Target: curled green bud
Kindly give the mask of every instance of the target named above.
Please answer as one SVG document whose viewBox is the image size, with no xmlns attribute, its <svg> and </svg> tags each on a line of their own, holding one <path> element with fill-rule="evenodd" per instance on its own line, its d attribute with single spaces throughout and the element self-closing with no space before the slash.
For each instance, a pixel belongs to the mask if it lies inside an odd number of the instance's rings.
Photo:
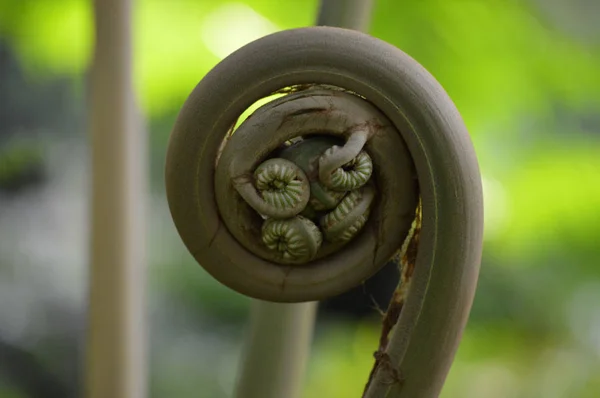
<svg viewBox="0 0 600 398">
<path fill-rule="evenodd" d="M 368 185 L 358 190 L 351 191 L 339 204 L 334 210 L 322 217 L 320 224 L 325 237 L 329 242 L 347 242 L 357 235 L 363 227 L 368 219 L 370 212 L 370 207 L 374 198 L 374 189 Z"/>
<path fill-rule="evenodd" d="M 366 151 L 361 151 L 356 157 L 349 162 L 338 168 L 330 176 L 329 186 L 332 190 L 339 191 L 350 191 L 364 186 L 369 180 L 372 174 L 373 168 L 372 160 Z M 340 147 L 333 147 L 328 151 L 334 151 Z"/>
<path fill-rule="evenodd" d="M 265 244 L 271 251 L 276 252 L 280 260 L 287 263 L 306 263 L 315 257 L 322 243 L 322 233 L 312 221 L 302 216 L 297 216 L 293 218 L 284 220 L 269 219 L 264 222 L 262 229 L 262 239 Z"/>
<path fill-rule="evenodd" d="M 323 185 L 332 190 L 339 191 L 347 191 L 359 188 L 366 184 L 371 176 L 373 169 L 371 158 L 363 149 L 367 141 L 369 135 L 367 131 L 360 130 L 351 134 L 344 146 L 333 146 L 323 153 L 319 160 L 319 179 Z"/>
<path fill-rule="evenodd" d="M 305 185 L 302 180 L 298 177 L 302 172 L 300 168 L 291 162 L 281 159 L 269 159 L 258 166 L 255 172 L 256 188 L 261 194 L 264 200 L 270 205 L 278 209 L 293 208 L 303 201 L 303 196 L 305 193 Z"/>
<path fill-rule="evenodd" d="M 261 163 L 254 172 L 254 180 L 244 176 L 233 180 L 234 186 L 238 192 L 251 207 L 263 216 L 281 219 L 292 217 L 300 213 L 307 205 L 310 195 L 310 185 L 304 172 L 293 162 L 279 158 L 273 158 Z"/>
</svg>

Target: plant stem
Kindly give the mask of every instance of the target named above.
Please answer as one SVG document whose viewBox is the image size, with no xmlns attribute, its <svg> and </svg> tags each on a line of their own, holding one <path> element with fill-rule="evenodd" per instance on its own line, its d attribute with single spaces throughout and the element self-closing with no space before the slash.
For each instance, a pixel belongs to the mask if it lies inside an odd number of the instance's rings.
<svg viewBox="0 0 600 398">
<path fill-rule="evenodd" d="M 235 396 L 241 398 L 295 398 L 300 396 L 302 379 L 309 354 L 309 349 L 317 307 L 317 302 L 288 304 L 274 303 L 264 301 L 252 300 L 250 332 L 245 355 L 242 365 L 242 372 L 236 388 Z"/>
<path fill-rule="evenodd" d="M 91 252 L 89 306 L 89 330 L 87 338 L 85 393 L 85 398 L 142 398 L 146 396 L 145 319 L 144 291 L 145 287 L 143 205 L 145 198 L 146 167 L 144 160 L 146 153 L 146 144 L 134 102 L 131 61 L 131 0 L 95 0 L 94 5 L 96 32 L 95 54 L 91 74 L 91 107 L 90 118 L 92 167 L 91 230 Z"/>
<path fill-rule="evenodd" d="M 330 26 L 351 29 L 364 32 L 368 31 L 371 19 L 371 13 L 373 8 L 374 0 L 321 0 L 316 26 Z"/>
</svg>

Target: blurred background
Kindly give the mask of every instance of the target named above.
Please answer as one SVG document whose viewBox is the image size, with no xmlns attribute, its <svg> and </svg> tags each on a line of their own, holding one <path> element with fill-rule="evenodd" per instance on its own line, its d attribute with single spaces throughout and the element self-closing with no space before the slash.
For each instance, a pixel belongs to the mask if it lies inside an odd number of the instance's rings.
<svg viewBox="0 0 600 398">
<path fill-rule="evenodd" d="M 409 1 L 378 0 L 370 33 L 401 48 L 430 70 L 453 98 L 472 135 L 482 169 L 486 205 L 485 246 L 479 286 L 470 321 L 442 395 L 446 398 L 594 398 L 600 396 L 600 32 L 600 3 L 593 0 L 431 0 Z M 0 0 L 0 398 L 76 398 L 81 388 L 89 239 L 89 167 L 87 82 L 94 38 L 90 0 Z M 314 24 L 318 1 L 135 0 L 134 19 L 135 88 L 149 137 L 150 192 L 147 201 L 150 337 L 150 396 L 227 398 L 233 389 L 250 300 L 216 283 L 194 261 L 178 237 L 169 214 L 163 186 L 163 168 L 169 131 L 185 98 L 208 70 L 231 52 L 250 41 L 279 30 Z M 321 305 L 303 397 L 347 398 L 360 394 L 371 367 L 381 324 L 377 304 L 383 308 L 397 278 L 394 266 L 389 266 L 365 285 Z"/>
</svg>

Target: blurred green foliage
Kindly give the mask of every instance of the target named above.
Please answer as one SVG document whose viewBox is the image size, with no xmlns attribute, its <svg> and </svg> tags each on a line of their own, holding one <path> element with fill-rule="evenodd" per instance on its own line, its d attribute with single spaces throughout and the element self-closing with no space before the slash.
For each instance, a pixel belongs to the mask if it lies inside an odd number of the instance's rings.
<svg viewBox="0 0 600 398">
<path fill-rule="evenodd" d="M 33 143 L 18 142 L 11 145 L 6 145 L 0 149 L 0 185 L 5 186 L 10 185 L 13 179 L 17 178 L 33 168 L 42 163 L 42 159 L 43 157 L 39 148 Z"/>
<path fill-rule="evenodd" d="M 512 0 L 427 0 L 408 2 L 378 0 L 370 33 L 403 49 L 421 63 L 441 82 L 460 110 L 473 137 L 483 171 L 486 208 L 486 238 L 481 280 L 471 320 L 444 392 L 444 397 L 589 398 L 600 396 L 600 292 L 600 240 L 600 48 L 583 43 L 555 28 L 543 15 L 540 3 Z M 135 82 L 140 103 L 150 123 L 153 176 L 161 187 L 163 157 L 170 126 L 187 95 L 207 71 L 229 52 L 256 38 L 278 30 L 312 24 L 316 14 L 317 0 L 267 1 L 136 0 L 134 15 Z M 33 81 L 68 75 L 81 83 L 90 63 L 93 35 L 91 2 L 82 0 L 27 1 L 0 0 L 0 37 L 11 45 Z M 305 397 L 357 397 L 366 380 L 378 336 L 377 314 L 372 320 L 357 325 L 329 322 L 318 330 Z M 227 322 L 240 317 L 248 302 L 207 278 L 188 257 L 163 266 L 153 282 L 172 293 L 173 299 Z M 194 372 L 173 368 L 173 375 L 162 375 L 161 395 L 191 396 Z M 201 375 L 207 389 L 220 390 L 209 383 L 210 376 Z M 30 157 L 25 154 L 6 164 L 12 165 Z"/>
</svg>

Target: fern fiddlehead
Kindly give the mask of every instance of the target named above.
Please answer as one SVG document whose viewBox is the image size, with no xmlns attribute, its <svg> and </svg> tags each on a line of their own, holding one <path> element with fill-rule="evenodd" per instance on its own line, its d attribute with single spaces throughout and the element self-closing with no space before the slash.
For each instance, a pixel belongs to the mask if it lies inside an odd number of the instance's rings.
<svg viewBox="0 0 600 398">
<path fill-rule="evenodd" d="M 234 184 L 238 192 L 247 202 L 253 208 L 259 213 L 264 216 L 281 218 L 294 216 L 302 211 L 308 202 L 309 196 L 309 190 L 307 177 L 301 169 L 293 163 L 284 159 L 269 159 L 258 166 L 254 172 L 255 188 L 253 183 L 245 179 L 238 179 Z"/>
<path fill-rule="evenodd" d="M 334 146 L 327 150 L 321 157 L 319 161 L 319 178 L 326 186 L 333 190 L 340 191 L 344 191 L 358 188 L 366 184 L 372 173 L 372 164 L 370 156 L 362 149 L 368 138 L 368 132 L 362 131 L 351 135 L 344 147 Z"/>
<path fill-rule="evenodd" d="M 293 218 L 284 220 L 269 219 L 263 224 L 262 231 L 262 240 L 271 251 L 275 251 L 279 253 L 282 261 L 292 263 L 304 263 L 314 258 L 321 245 L 323 239 L 321 231 L 318 228 L 311 220 L 301 216 L 297 216 Z"/>
<path fill-rule="evenodd" d="M 362 189 L 353 191 L 346 195 L 334 210 L 324 215 L 321 220 L 321 226 L 324 232 L 325 238 L 333 242 L 349 242 L 363 227 L 369 217 L 370 207 L 375 195 L 373 187 L 366 187 Z"/>
<path fill-rule="evenodd" d="M 267 36 L 236 51 L 213 69 L 194 90 L 180 112 L 171 137 L 166 168 L 167 191 L 172 217 L 185 244 L 201 265 L 220 282 L 248 296 L 276 302 L 299 302 L 317 300 L 344 292 L 372 275 L 394 255 L 406 256 L 401 247 L 410 248 L 410 280 L 401 300 L 401 310 L 391 317 L 365 397 L 428 398 L 438 397 L 468 317 L 476 285 L 482 243 L 482 204 L 481 181 L 472 143 L 456 108 L 436 80 L 414 60 L 395 47 L 364 34 L 341 29 L 320 27 L 290 30 Z M 303 172 L 294 174 L 303 187 L 301 199 L 285 190 L 291 180 L 287 174 L 273 184 L 253 178 L 258 165 L 271 158 L 287 159 Z M 235 121 L 252 103 L 274 93 L 287 94 L 262 106 L 229 135 Z M 288 152 L 294 145 L 324 138 L 329 140 L 304 159 Z M 292 238 L 292 230 L 313 238 L 301 244 Z M 420 214 L 417 234 L 412 226 L 416 214 Z M 284 196 L 263 195 L 270 189 Z M 261 203 L 278 208 L 265 211 Z M 322 242 L 318 243 L 316 229 L 322 234 Z"/>
</svg>

